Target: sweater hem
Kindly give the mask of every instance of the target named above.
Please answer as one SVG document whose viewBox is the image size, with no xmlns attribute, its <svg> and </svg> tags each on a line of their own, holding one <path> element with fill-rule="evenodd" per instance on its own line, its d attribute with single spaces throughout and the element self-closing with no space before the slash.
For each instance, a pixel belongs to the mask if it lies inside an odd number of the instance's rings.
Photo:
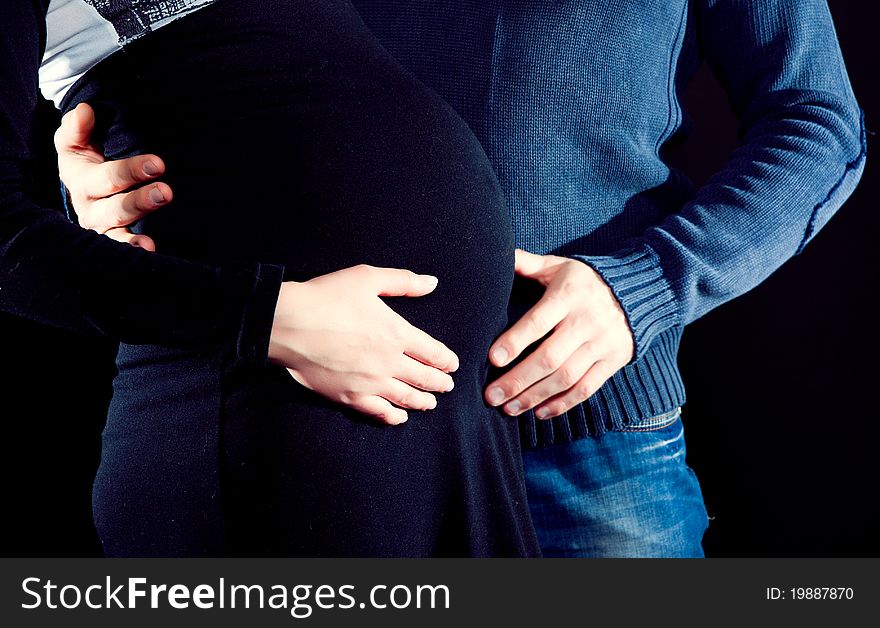
<svg viewBox="0 0 880 628">
<path fill-rule="evenodd" d="M 524 450 L 532 450 L 591 437 L 599 437 L 607 432 L 620 431 L 641 421 L 676 409 L 686 403 L 685 390 L 677 364 L 677 354 L 682 332 L 682 327 L 674 327 L 657 335 L 643 356 L 622 369 L 606 382 L 598 392 L 585 402 L 576 406 L 564 414 L 548 420 L 538 420 L 531 409 L 520 417 L 521 442 Z"/>
</svg>

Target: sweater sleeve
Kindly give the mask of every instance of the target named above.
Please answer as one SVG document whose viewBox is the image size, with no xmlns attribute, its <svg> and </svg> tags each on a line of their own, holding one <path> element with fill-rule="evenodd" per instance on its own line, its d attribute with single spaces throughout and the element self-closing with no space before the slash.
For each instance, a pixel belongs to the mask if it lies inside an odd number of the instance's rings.
<svg viewBox="0 0 880 628">
<path fill-rule="evenodd" d="M 755 287 L 788 259 L 800 251 L 852 193 L 863 170 L 866 150 L 864 120 L 850 86 L 826 0 L 700 0 L 697 27 L 709 66 L 727 91 L 729 100 L 740 121 L 740 144 L 725 164 L 682 208 L 626 244 L 626 248 L 608 256 L 574 256 L 592 267 L 606 280 L 627 314 L 636 345 L 636 358 L 641 357 L 657 335 L 672 327 L 686 325 L 717 306 Z"/>
<path fill-rule="evenodd" d="M 24 192 L 31 157 L 29 146 L 38 91 L 38 70 L 45 41 L 45 18 L 48 0 L 5 0 L 0 7 L 0 233 L 0 310 L 75 331 L 107 335 L 123 342 L 198 349 L 226 345 L 234 348 L 238 358 L 264 364 L 267 359 L 269 334 L 282 278 L 282 267 L 246 262 L 218 268 L 147 252 L 70 223 L 61 213 L 35 205 Z"/>
</svg>

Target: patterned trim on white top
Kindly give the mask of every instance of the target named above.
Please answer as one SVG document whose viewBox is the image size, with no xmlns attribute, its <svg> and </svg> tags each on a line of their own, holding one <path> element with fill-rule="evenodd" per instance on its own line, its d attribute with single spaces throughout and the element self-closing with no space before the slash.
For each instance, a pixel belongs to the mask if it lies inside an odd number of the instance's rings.
<svg viewBox="0 0 880 628">
<path fill-rule="evenodd" d="M 191 12 L 212 4 L 217 0 L 50 0 L 47 16 L 47 43 L 39 74 L 40 88 L 45 98 L 53 101 L 57 108 L 72 85 L 95 65 L 130 42 Z"/>
</svg>

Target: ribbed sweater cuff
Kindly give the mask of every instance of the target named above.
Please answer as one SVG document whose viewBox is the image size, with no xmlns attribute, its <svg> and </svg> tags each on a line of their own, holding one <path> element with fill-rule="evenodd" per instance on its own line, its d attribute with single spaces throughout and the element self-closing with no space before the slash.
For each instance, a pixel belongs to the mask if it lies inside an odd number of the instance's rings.
<svg viewBox="0 0 880 628">
<path fill-rule="evenodd" d="M 617 298 L 626 316 L 633 336 L 635 347 L 634 361 L 642 357 L 657 335 L 675 326 L 678 322 L 678 310 L 673 291 L 663 274 L 658 257 L 654 251 L 646 247 L 642 249 L 630 249 L 607 256 L 590 256 L 576 255 L 572 257 L 589 265 L 601 276 Z"/>
<path fill-rule="evenodd" d="M 230 281 L 229 285 L 236 294 L 231 301 L 236 304 L 237 310 L 233 316 L 233 323 L 236 327 L 235 353 L 239 359 L 261 366 L 268 365 L 268 353 L 270 337 L 284 270 L 281 265 L 259 264 L 238 265 L 226 271 Z"/>
</svg>

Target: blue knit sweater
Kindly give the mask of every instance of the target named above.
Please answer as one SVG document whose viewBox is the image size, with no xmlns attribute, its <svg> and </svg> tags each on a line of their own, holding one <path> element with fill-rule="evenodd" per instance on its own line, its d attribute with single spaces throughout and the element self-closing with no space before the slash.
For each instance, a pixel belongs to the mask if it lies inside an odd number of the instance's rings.
<svg viewBox="0 0 880 628">
<path fill-rule="evenodd" d="M 749 290 L 803 248 L 843 203 L 858 182 L 865 160 L 865 133 L 825 0 L 482 0 L 353 0 L 366 23 L 404 65 L 448 100 L 472 127 L 488 153 L 507 194 L 518 246 L 533 252 L 571 256 L 589 264 L 605 278 L 626 311 L 636 344 L 636 357 L 585 404 L 550 422 L 538 422 L 530 412 L 523 420 L 524 444 L 533 447 L 618 429 L 634 421 L 674 409 L 686 400 L 676 358 L 683 327 L 717 306 Z M 722 84 L 741 123 L 741 144 L 720 171 L 699 189 L 664 161 L 664 146 L 683 129 L 684 119 L 678 97 L 704 57 Z"/>
<path fill-rule="evenodd" d="M 866 159 L 863 122 L 848 80 L 825 0 L 353 0 L 367 23 L 400 61 L 442 94 L 471 125 L 493 162 L 508 197 L 518 245 L 533 252 L 568 255 L 588 263 L 606 279 L 625 309 L 636 343 L 636 358 L 585 404 L 550 422 L 537 422 L 529 412 L 523 421 L 524 443 L 532 447 L 602 433 L 675 408 L 686 400 L 675 359 L 683 327 L 719 304 L 750 289 L 806 245 L 853 191 Z M 126 246 L 68 223 L 63 216 L 34 204 L 25 193 L 38 70 L 46 40 L 47 0 L 17 0 L 0 4 L 0 310 L 133 343 L 206 347 L 229 341 L 242 359 L 264 363 L 281 269 L 261 263 L 219 269 Z M 683 129 L 679 95 L 703 55 L 726 88 L 741 123 L 742 142 L 722 170 L 698 190 L 663 161 L 663 147 Z"/>
</svg>

